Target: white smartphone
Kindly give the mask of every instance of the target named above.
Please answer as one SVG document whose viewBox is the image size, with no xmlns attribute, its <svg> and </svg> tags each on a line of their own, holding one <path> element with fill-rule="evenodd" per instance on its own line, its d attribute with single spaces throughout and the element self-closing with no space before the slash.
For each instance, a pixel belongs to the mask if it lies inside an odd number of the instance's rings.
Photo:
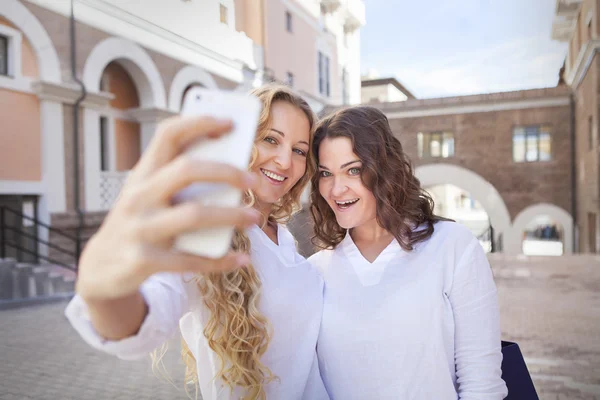
<svg viewBox="0 0 600 400">
<path fill-rule="evenodd" d="M 250 159 L 252 148 L 255 138 L 261 106 L 260 101 L 252 95 L 236 92 L 219 91 L 200 88 L 191 88 L 184 98 L 181 116 L 208 116 L 232 120 L 234 126 L 231 132 L 217 139 L 208 139 L 190 147 L 186 152 L 197 159 L 226 163 L 243 170 L 247 170 Z M 234 230 L 233 226 L 201 230 L 178 236 L 175 241 L 175 248 L 179 250 L 210 258 L 218 258 L 224 256 L 230 248 Z M 242 191 L 238 189 L 225 184 L 196 183 L 179 192 L 173 199 L 174 204 L 193 200 L 207 206 L 230 207 L 238 207 L 242 200 Z"/>
</svg>

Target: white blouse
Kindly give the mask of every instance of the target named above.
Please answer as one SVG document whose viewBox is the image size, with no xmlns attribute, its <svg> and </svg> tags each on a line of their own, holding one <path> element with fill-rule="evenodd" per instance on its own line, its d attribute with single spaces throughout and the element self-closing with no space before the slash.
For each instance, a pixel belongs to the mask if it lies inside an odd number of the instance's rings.
<svg viewBox="0 0 600 400">
<path fill-rule="evenodd" d="M 317 348 L 322 377 L 331 399 L 347 400 L 351 399 L 480 400 L 504 399 L 508 390 L 501 376 L 501 347 L 497 293 L 489 263 L 480 244 L 465 227 L 453 222 L 439 222 L 434 225 L 434 233 L 427 241 L 416 245 L 414 251 L 405 252 L 395 239 L 371 264 L 364 258 L 348 234 L 335 250 L 320 251 L 308 260 L 324 272 L 325 286 L 323 317 Z"/>
<path fill-rule="evenodd" d="M 294 238 L 284 226 L 278 225 L 278 246 L 257 225 L 246 231 L 251 241 L 251 253 L 252 261 L 262 282 L 262 290 L 259 309 L 270 322 L 273 329 L 273 335 L 268 348 L 261 360 L 279 379 L 268 384 L 265 389 L 268 399 L 282 399 L 325 400 L 329 398 L 322 383 L 316 356 L 316 344 L 322 315 L 323 283 L 321 276 L 296 250 Z M 85 303 L 78 295 L 70 302 L 65 313 L 72 325 L 87 343 L 96 348 L 124 359 L 142 358 L 176 334 L 178 327 L 196 360 L 200 392 L 204 400 L 228 399 L 239 398 L 242 393 L 239 387 L 233 392 L 219 380 L 213 379 L 219 368 L 220 362 L 217 356 L 210 348 L 202 330 L 210 317 L 196 285 L 188 279 L 189 275 L 163 273 L 152 276 L 140 288 L 150 310 L 139 331 L 135 336 L 116 341 L 104 341 L 95 331 L 90 321 Z"/>
</svg>

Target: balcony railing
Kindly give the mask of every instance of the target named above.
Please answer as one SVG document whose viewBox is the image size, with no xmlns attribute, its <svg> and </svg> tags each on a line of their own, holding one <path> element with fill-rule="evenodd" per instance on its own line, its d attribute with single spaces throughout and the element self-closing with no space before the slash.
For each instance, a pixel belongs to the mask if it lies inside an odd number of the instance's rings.
<svg viewBox="0 0 600 400">
<path fill-rule="evenodd" d="M 116 200 L 129 174 L 129 171 L 120 172 L 108 171 L 104 171 L 100 173 L 100 189 L 99 193 L 100 197 L 100 204 L 102 208 L 107 210 L 110 209 Z"/>
</svg>

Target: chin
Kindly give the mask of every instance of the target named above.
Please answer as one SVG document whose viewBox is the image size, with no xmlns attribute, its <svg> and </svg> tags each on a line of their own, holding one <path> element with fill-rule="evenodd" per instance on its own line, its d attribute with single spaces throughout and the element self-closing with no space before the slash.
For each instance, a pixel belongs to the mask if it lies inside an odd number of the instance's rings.
<svg viewBox="0 0 600 400">
<path fill-rule="evenodd" d="M 350 221 L 346 219 L 342 220 L 336 218 L 336 220 L 339 226 L 344 229 L 351 229 L 355 227 L 355 224 L 354 224 Z"/>
<path fill-rule="evenodd" d="M 281 194 L 281 196 L 275 193 L 269 192 L 271 191 L 267 192 L 255 191 L 255 195 L 257 199 L 258 200 L 263 203 L 267 203 L 272 204 L 278 201 L 282 196 Z"/>
</svg>

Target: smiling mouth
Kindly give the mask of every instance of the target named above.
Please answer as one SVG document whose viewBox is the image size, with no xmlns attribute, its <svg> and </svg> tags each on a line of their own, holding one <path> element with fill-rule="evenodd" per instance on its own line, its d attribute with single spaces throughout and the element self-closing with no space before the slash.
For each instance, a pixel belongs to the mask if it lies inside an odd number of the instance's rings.
<svg viewBox="0 0 600 400">
<path fill-rule="evenodd" d="M 339 210 L 345 210 L 351 207 L 359 201 L 359 198 L 355 198 L 355 199 L 346 200 L 342 201 L 335 201 L 336 204 Z"/>
<path fill-rule="evenodd" d="M 260 170 L 264 176 L 265 176 L 273 183 L 279 184 L 280 183 L 284 182 L 287 178 L 287 177 L 280 175 L 268 170 L 260 168 Z"/>
</svg>

